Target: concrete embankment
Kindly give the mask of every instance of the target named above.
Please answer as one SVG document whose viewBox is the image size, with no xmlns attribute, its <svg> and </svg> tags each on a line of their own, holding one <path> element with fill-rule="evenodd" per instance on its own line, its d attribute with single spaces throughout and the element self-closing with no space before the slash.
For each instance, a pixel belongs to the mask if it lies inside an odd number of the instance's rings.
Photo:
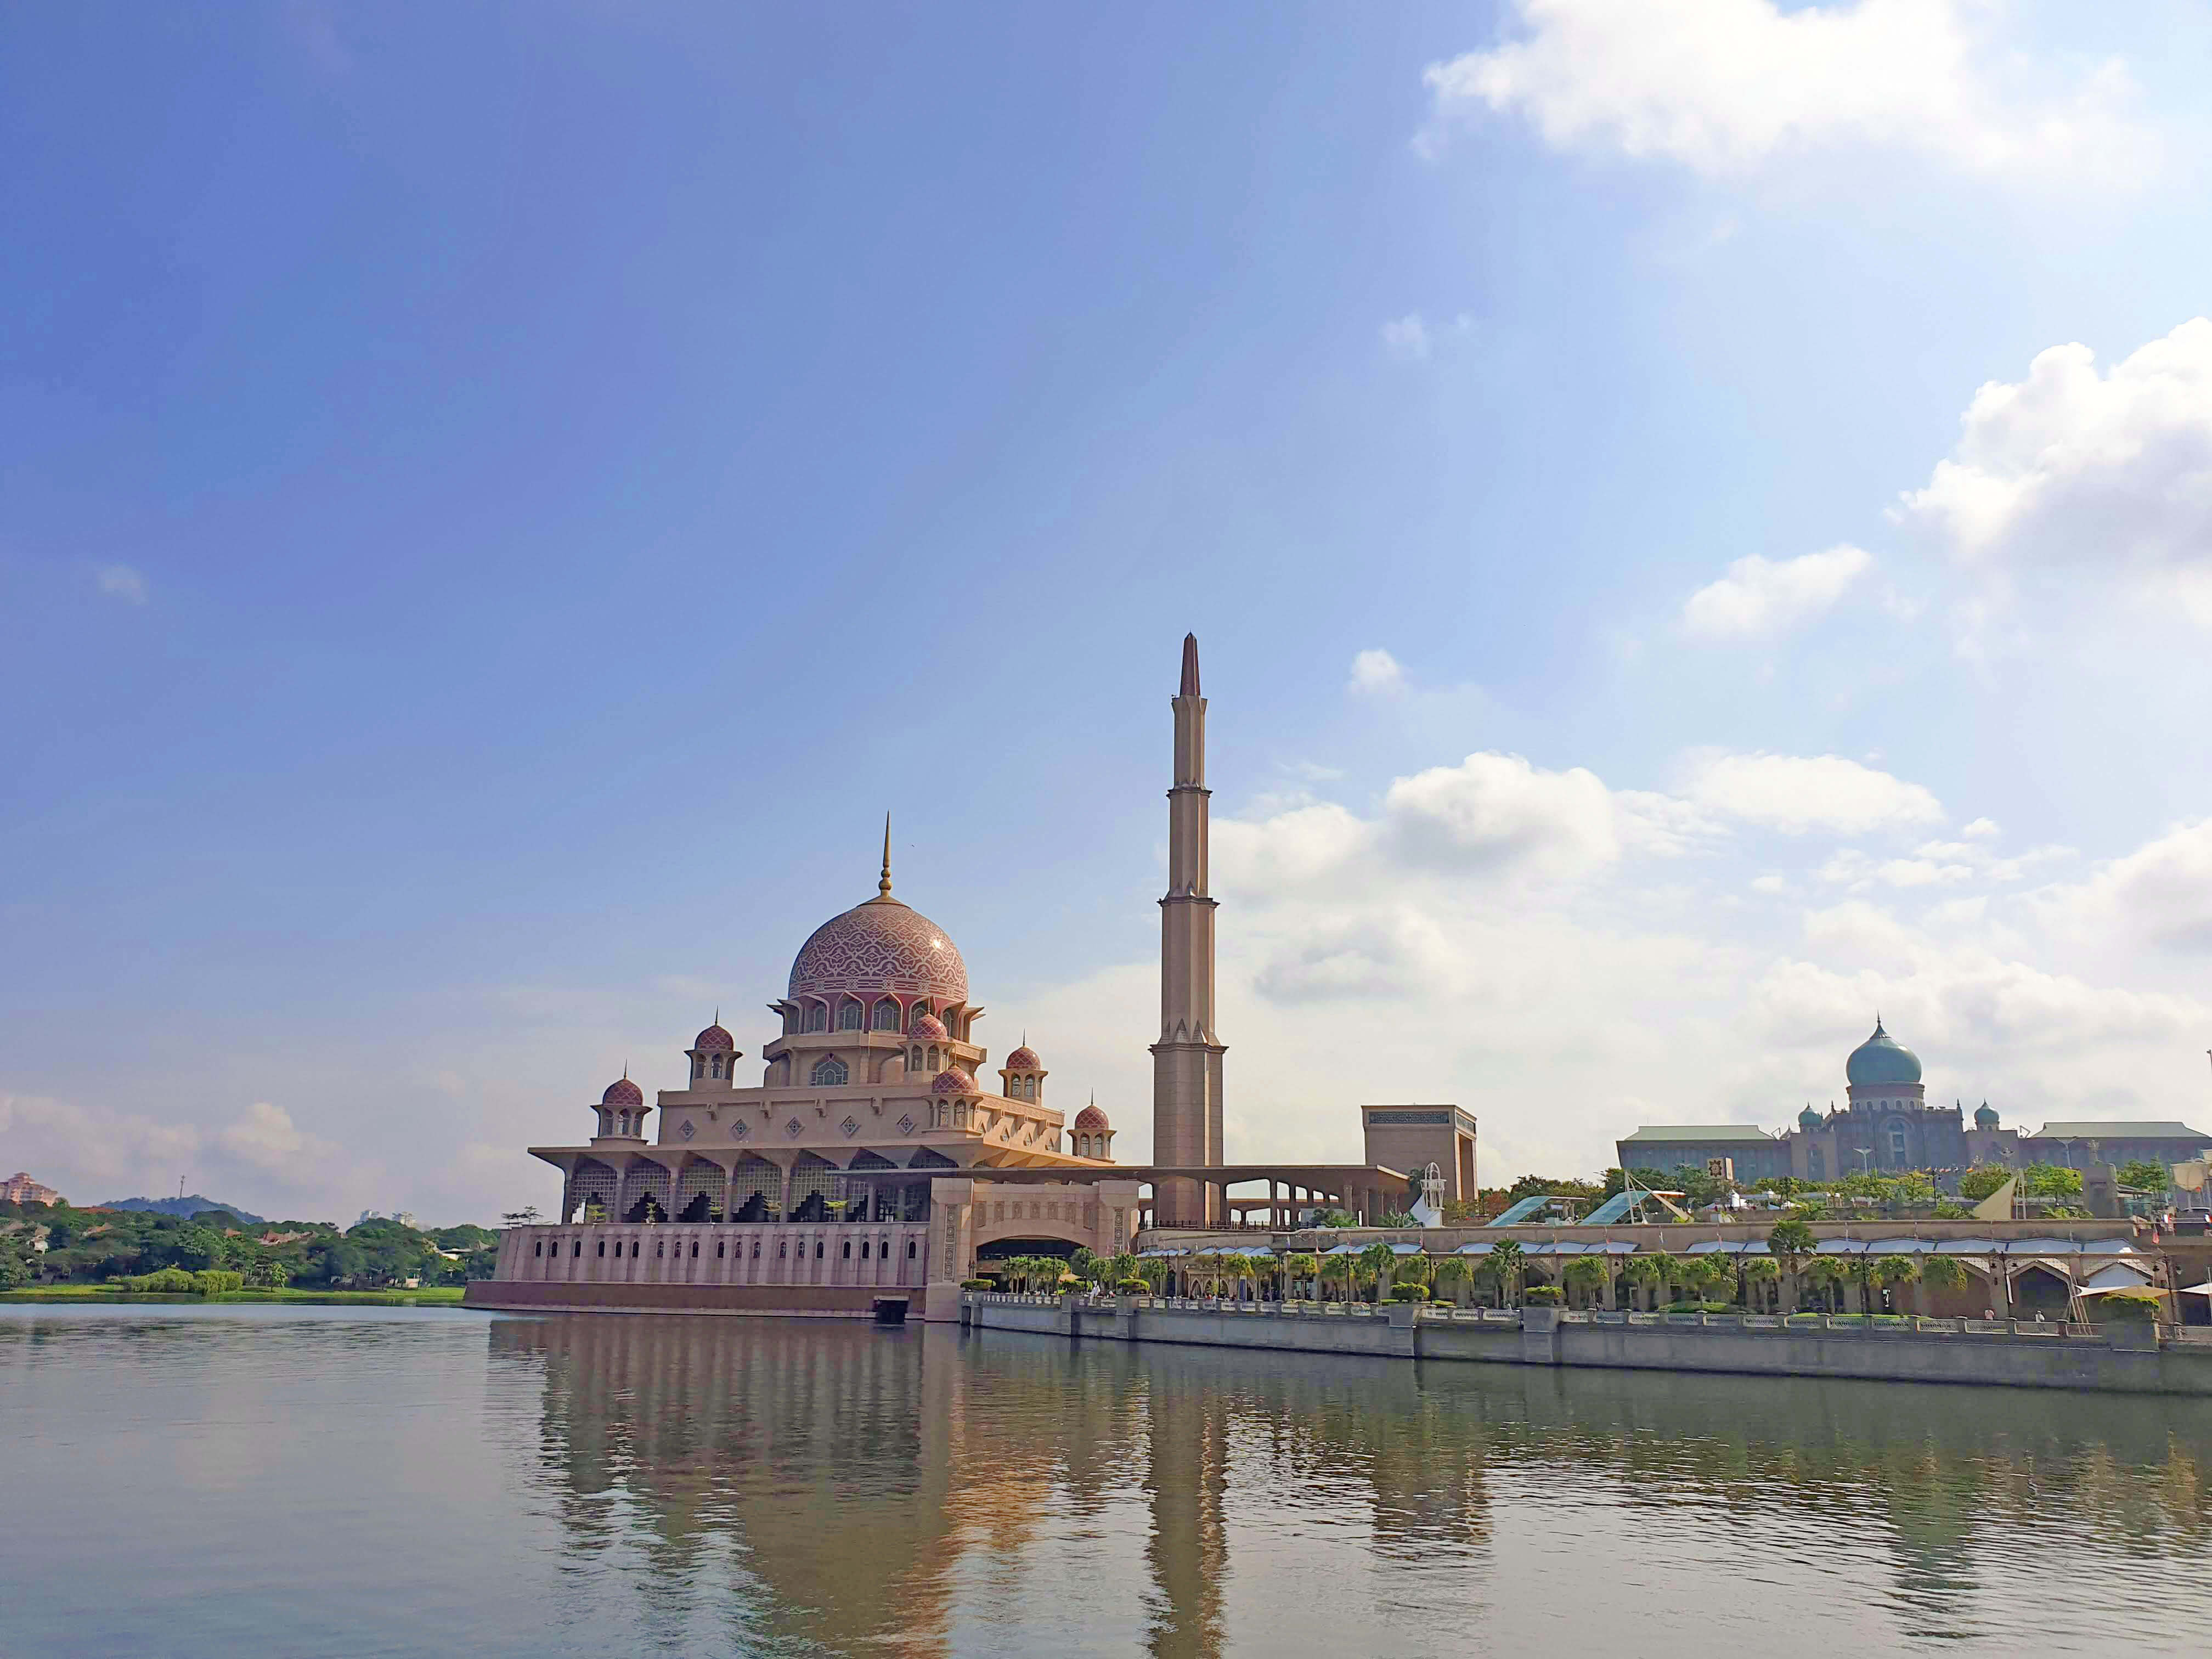
<svg viewBox="0 0 2212 1659">
<path fill-rule="evenodd" d="M 1541 1308 L 1513 1312 L 1395 1306 L 1376 1310 L 1202 1302 L 1135 1297 L 1102 1301 L 969 1292 L 962 1298 L 962 1323 L 973 1328 L 1028 1332 L 1079 1340 L 1144 1341 L 1400 1358 L 2050 1388 L 2141 1394 L 2212 1395 L 2212 1344 L 2156 1338 L 2148 1327 L 2086 1328 L 1994 1321 L 1925 1320 L 1875 1324 L 1816 1316 L 1585 1315 Z"/>
</svg>

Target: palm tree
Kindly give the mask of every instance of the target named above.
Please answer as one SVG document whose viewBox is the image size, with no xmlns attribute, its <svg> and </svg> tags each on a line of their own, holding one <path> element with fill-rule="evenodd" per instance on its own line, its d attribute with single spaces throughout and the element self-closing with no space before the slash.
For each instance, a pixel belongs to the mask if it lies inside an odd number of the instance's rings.
<svg viewBox="0 0 2212 1659">
<path fill-rule="evenodd" d="M 1662 1305 L 1675 1299 L 1671 1293 L 1681 1277 L 1682 1265 L 1679 1259 L 1663 1250 L 1652 1253 L 1648 1259 L 1656 1273 L 1654 1283 L 1655 1304 Z"/>
<path fill-rule="evenodd" d="M 1079 1247 L 1072 1255 L 1066 1263 L 1067 1269 L 1079 1279 L 1086 1283 L 1096 1283 L 1103 1274 L 1103 1261 L 1085 1247 Z"/>
<path fill-rule="evenodd" d="M 1104 1275 L 1109 1281 L 1117 1286 L 1125 1280 L 1142 1276 L 1139 1271 L 1138 1260 L 1132 1253 L 1121 1252 L 1109 1258 L 1104 1265 Z"/>
<path fill-rule="evenodd" d="M 1601 1257 L 1581 1256 L 1569 1261 L 1562 1270 L 1562 1282 L 1567 1288 L 1582 1293 L 1581 1305 L 1587 1309 L 1594 1299 L 1596 1292 L 1608 1277 L 1607 1265 Z"/>
<path fill-rule="evenodd" d="M 1885 1290 L 1892 1291 L 1918 1279 L 1921 1272 L 1919 1266 L 1911 1257 L 1900 1255 L 1883 1256 L 1874 1264 L 1869 1276 L 1872 1282 Z"/>
<path fill-rule="evenodd" d="M 1943 1255 L 1933 1255 L 1924 1261 L 1920 1267 L 1920 1282 L 1925 1289 L 1938 1291 L 1955 1291 L 1964 1287 L 1969 1278 L 1968 1268 L 1955 1258 Z"/>
<path fill-rule="evenodd" d="M 1427 1285 L 1433 1276 L 1434 1265 L 1426 1254 L 1399 1258 L 1393 1270 L 1394 1284 L 1415 1285 Z"/>
<path fill-rule="evenodd" d="M 1780 1266 L 1771 1257 L 1750 1257 L 1741 1263 L 1741 1275 L 1744 1284 L 1743 1303 L 1748 1310 L 1753 1299 L 1753 1286 L 1778 1285 L 1782 1272 Z"/>
<path fill-rule="evenodd" d="M 1377 1241 L 1365 1247 L 1356 1260 L 1365 1273 L 1372 1276 L 1377 1286 L 1377 1302 L 1387 1296 L 1391 1278 L 1397 1261 L 1395 1253 L 1389 1244 Z"/>
<path fill-rule="evenodd" d="M 1493 1243 L 1486 1258 L 1486 1264 L 1497 1278 L 1504 1306 L 1516 1306 L 1520 1278 L 1524 1269 L 1525 1256 L 1522 1246 L 1515 1240 L 1502 1240 Z"/>
<path fill-rule="evenodd" d="M 1172 1267 L 1167 1260 L 1158 1258 L 1139 1258 L 1134 1264 L 1133 1276 L 1144 1279 L 1153 1295 L 1160 1295 L 1162 1287 L 1171 1276 Z"/>
<path fill-rule="evenodd" d="M 1221 1269 L 1224 1279 L 1236 1287 L 1238 1301 L 1242 1303 L 1243 1286 L 1248 1284 L 1256 1285 L 1261 1271 L 1261 1264 L 1251 1255 L 1242 1253 L 1231 1253 L 1221 1257 Z"/>
<path fill-rule="evenodd" d="M 1871 1316 L 1875 1306 L 1874 1288 L 1877 1260 L 1864 1251 L 1848 1258 L 1847 1271 L 1850 1278 L 1856 1282 L 1860 1292 L 1861 1313 Z"/>
<path fill-rule="evenodd" d="M 1640 1292 L 1648 1288 L 1652 1291 L 1652 1298 L 1656 1304 L 1657 1285 L 1663 1274 L 1656 1260 L 1651 1255 L 1632 1255 L 1623 1263 L 1620 1278 L 1632 1288 L 1632 1292 Z"/>
<path fill-rule="evenodd" d="M 1804 1276 L 1808 1283 L 1821 1294 L 1825 1307 L 1832 1311 L 1836 1291 L 1849 1276 L 1849 1271 L 1842 1259 L 1833 1256 L 1814 1256 L 1806 1266 Z"/>
<path fill-rule="evenodd" d="M 1473 1267 L 1468 1258 L 1455 1254 L 1439 1258 L 1435 1261 L 1432 1270 L 1432 1282 L 1440 1290 L 1449 1286 L 1455 1306 L 1460 1304 L 1462 1289 L 1472 1276 Z"/>
<path fill-rule="evenodd" d="M 1318 1300 L 1318 1286 L 1313 1283 L 1318 1279 L 1319 1263 L 1312 1254 L 1297 1253 L 1282 1259 L 1282 1268 L 1292 1283 L 1304 1283 L 1314 1291 L 1315 1297 Z"/>
<path fill-rule="evenodd" d="M 1799 1217 L 1790 1217 L 1778 1222 L 1770 1232 L 1767 1242 L 1770 1253 L 1789 1280 L 1788 1293 L 1795 1310 L 1799 1291 L 1798 1276 L 1803 1261 L 1817 1252 L 1817 1240 L 1809 1225 Z"/>
</svg>

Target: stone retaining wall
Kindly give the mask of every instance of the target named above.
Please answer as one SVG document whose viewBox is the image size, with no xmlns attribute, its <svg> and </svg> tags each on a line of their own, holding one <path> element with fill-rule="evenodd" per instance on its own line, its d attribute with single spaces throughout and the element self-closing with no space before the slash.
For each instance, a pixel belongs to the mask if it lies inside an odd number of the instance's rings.
<svg viewBox="0 0 2212 1659">
<path fill-rule="evenodd" d="M 1389 1307 L 1379 1309 L 1224 1304 L 1133 1297 L 1093 1303 L 1073 1297 L 963 1293 L 961 1322 L 972 1327 L 1089 1340 L 1146 1341 L 1407 1358 L 2069 1389 L 2134 1393 L 2212 1395 L 2212 1345 L 2154 1340 L 2148 1328 L 2014 1325 L 2001 1322 L 1930 1321 L 1893 1325 L 1755 1317 L 1589 1316 L 1540 1309 L 1509 1313 Z"/>
<path fill-rule="evenodd" d="M 909 1301 L 908 1317 L 922 1317 L 926 1292 L 920 1288 L 813 1285 L 735 1285 L 490 1280 L 472 1281 L 465 1291 L 464 1306 L 497 1310 L 548 1312 L 649 1312 L 869 1319 L 878 1297 L 903 1297 Z"/>
</svg>

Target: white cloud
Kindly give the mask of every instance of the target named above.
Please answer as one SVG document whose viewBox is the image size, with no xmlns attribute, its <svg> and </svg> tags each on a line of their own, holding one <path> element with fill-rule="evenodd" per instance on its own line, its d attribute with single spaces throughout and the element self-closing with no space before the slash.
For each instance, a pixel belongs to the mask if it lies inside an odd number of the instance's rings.
<svg viewBox="0 0 2212 1659">
<path fill-rule="evenodd" d="M 1945 814 L 1930 791 L 1849 759 L 1831 755 L 1813 757 L 1705 751 L 1692 756 L 1681 796 L 1707 811 L 1794 835 L 1822 829 L 1848 834 L 1942 821 Z"/>
<path fill-rule="evenodd" d="M 2061 89 L 2045 86 L 1986 20 L 1995 9 L 1960 0 L 1875 0 L 1783 10 L 1770 0 L 1517 0 L 1519 38 L 1427 68 L 1437 125 L 1483 112 L 1522 116 L 1552 146 L 1674 162 L 1709 175 L 1746 175 L 1778 160 L 1854 149 L 1919 155 L 1968 173 L 2015 172 L 2047 184 L 2051 175 L 2075 171 L 2120 180 L 2140 176 L 2155 157 L 2154 138 L 2125 113 L 2130 89 L 2124 69 L 2112 62 Z M 1434 131 L 1421 144 L 1433 154 Z"/>
<path fill-rule="evenodd" d="M 2189 951 L 2212 951 L 2212 819 L 2178 826 L 2131 853 L 2102 865 L 2082 884 L 2045 890 L 2036 896 L 2048 915 L 2074 934 Z"/>
<path fill-rule="evenodd" d="M 1375 648 L 1359 651 L 1353 659 L 1348 689 L 1355 693 L 1370 696 L 1395 696 L 1407 689 L 1403 668 L 1387 649 Z"/>
<path fill-rule="evenodd" d="M 1965 825 L 1960 833 L 1968 838 L 1982 838 L 1993 837 L 2001 833 L 1999 825 L 1993 820 L 1985 816 L 1975 819 Z"/>
<path fill-rule="evenodd" d="M 2141 348 L 2100 376 L 2090 348 L 2074 343 L 2038 353 L 2024 381 L 1982 386 L 1963 416 L 1961 438 L 1952 455 L 1936 465 L 1925 488 L 1905 493 L 1894 517 L 1932 532 L 1960 563 L 2000 578 L 2034 569 L 2087 568 L 2179 597 L 2212 623 L 2212 319 L 2197 317 Z"/>
<path fill-rule="evenodd" d="M 1874 563 L 1870 556 L 1856 546 L 1843 544 L 1778 562 L 1754 555 L 1734 562 L 1726 576 L 1695 592 L 1683 605 L 1682 627 L 1693 637 L 1718 641 L 1771 638 L 1802 624 L 1831 608 Z"/>
<path fill-rule="evenodd" d="M 100 567 L 95 574 L 100 590 L 102 593 L 133 605 L 144 605 L 149 598 L 149 584 L 143 573 L 128 565 L 112 564 Z"/>
<path fill-rule="evenodd" d="M 1415 864 L 1465 871 L 1514 866 L 1536 872 L 1573 875 L 1611 862 L 1621 854 L 1613 800 L 1601 779 L 1583 768 L 1555 773 L 1537 769 L 1521 756 L 1480 753 L 1468 756 L 1457 766 L 1433 768 L 1393 782 L 1384 799 L 1385 814 L 1399 848 Z"/>
<path fill-rule="evenodd" d="M 1391 356 L 1403 361 L 1425 360 L 1431 354 L 1433 344 L 1425 322 L 1419 313 L 1413 313 L 1401 318 L 1385 322 L 1382 326 L 1381 336 L 1384 348 Z"/>
<path fill-rule="evenodd" d="M 287 1109 L 266 1102 L 255 1102 L 236 1122 L 221 1131 L 216 1138 L 221 1146 L 249 1164 L 269 1172 L 307 1176 L 337 1155 L 338 1149 L 331 1143 L 298 1130 Z"/>
</svg>

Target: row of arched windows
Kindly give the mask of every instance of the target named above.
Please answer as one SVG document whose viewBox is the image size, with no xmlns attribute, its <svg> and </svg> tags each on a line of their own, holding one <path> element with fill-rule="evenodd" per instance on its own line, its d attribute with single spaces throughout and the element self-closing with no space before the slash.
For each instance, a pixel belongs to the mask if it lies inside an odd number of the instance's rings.
<svg viewBox="0 0 2212 1659">
<path fill-rule="evenodd" d="M 927 1000 L 917 1000 L 907 1009 L 902 1019 L 900 1004 L 896 998 L 885 996 L 869 1005 L 850 996 L 840 1000 L 834 1009 L 835 1030 L 855 1031 L 867 1030 L 896 1034 L 933 1012 Z M 832 1029 L 833 1010 L 826 1001 L 810 1000 L 804 1004 L 795 1030 L 804 1033 L 823 1032 Z"/>
<path fill-rule="evenodd" d="M 1036 1101 L 1039 1098 L 1040 1079 L 1035 1075 L 1025 1077 L 1018 1075 L 1007 1079 L 1007 1098 Z"/>
</svg>

